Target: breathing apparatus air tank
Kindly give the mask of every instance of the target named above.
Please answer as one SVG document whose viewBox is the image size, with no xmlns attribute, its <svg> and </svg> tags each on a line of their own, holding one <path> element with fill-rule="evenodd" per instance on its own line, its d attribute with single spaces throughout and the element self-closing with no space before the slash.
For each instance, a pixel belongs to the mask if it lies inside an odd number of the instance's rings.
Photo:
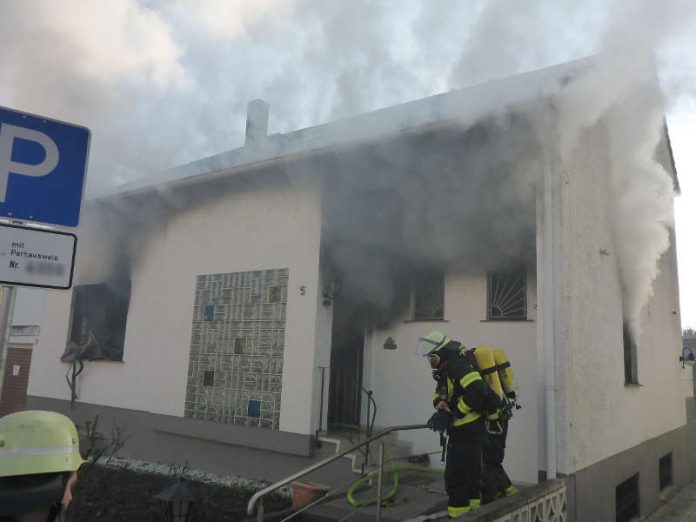
<svg viewBox="0 0 696 522">
<path fill-rule="evenodd" d="M 503 390 L 501 384 L 492 350 L 487 346 L 480 346 L 474 349 L 474 355 L 479 373 L 493 391 L 502 399 L 503 397 Z"/>
<path fill-rule="evenodd" d="M 492 352 L 497 369 L 502 388 L 504 392 L 508 397 L 511 394 L 516 394 L 518 388 L 512 368 L 508 358 L 506 352 L 500 348 L 496 348 Z"/>
</svg>

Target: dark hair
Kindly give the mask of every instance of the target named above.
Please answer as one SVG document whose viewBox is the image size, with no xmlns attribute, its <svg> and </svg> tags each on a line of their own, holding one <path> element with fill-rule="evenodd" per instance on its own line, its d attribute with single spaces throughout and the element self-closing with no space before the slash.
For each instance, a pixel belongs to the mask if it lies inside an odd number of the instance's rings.
<svg viewBox="0 0 696 522">
<path fill-rule="evenodd" d="M 61 510 L 61 503 L 71 472 L 53 473 L 4 477 L 0 478 L 0 520 L 14 520 L 15 516 L 44 508 L 50 508 L 50 514 L 47 520 L 52 522 Z"/>
</svg>

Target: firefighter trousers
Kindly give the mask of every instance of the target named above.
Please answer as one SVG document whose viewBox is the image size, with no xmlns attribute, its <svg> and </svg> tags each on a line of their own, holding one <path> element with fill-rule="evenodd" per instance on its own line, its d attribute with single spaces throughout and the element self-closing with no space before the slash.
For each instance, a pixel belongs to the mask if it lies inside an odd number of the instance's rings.
<svg viewBox="0 0 696 522">
<path fill-rule="evenodd" d="M 508 419 L 499 421 L 502 428 L 502 433 L 498 434 L 487 434 L 482 446 L 482 455 L 483 465 L 481 479 L 482 504 L 489 503 L 501 496 L 506 496 L 508 489 L 512 484 L 502 465 L 505 454 L 506 440 L 508 429 Z"/>
<path fill-rule="evenodd" d="M 475 421 L 469 424 L 450 430 L 447 449 L 445 476 L 445 486 L 449 499 L 449 508 L 465 508 L 480 502 L 481 456 L 481 447 L 485 439 L 486 432 L 482 421 Z M 470 504 L 471 499 L 476 502 Z"/>
</svg>

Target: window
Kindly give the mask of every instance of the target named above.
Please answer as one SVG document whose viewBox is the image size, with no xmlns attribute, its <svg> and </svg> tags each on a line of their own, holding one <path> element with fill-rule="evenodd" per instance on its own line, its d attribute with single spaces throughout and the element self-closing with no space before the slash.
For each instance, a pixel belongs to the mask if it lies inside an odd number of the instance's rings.
<svg viewBox="0 0 696 522">
<path fill-rule="evenodd" d="M 492 272 L 488 273 L 488 295 L 487 320 L 526 320 L 527 316 L 526 273 L 523 269 L 516 271 Z"/>
<path fill-rule="evenodd" d="M 637 358 L 635 338 L 627 323 L 624 323 L 623 328 L 624 365 L 625 377 L 625 384 L 638 384 L 637 367 Z"/>
<path fill-rule="evenodd" d="M 204 308 L 204 321 L 213 321 L 214 319 L 215 308 L 214 305 L 206 305 Z"/>
<path fill-rule="evenodd" d="M 72 298 L 72 314 L 70 334 L 67 347 L 60 359 L 64 360 L 73 360 L 77 358 L 92 360 L 122 361 L 127 317 L 130 298 L 130 281 L 114 281 L 109 283 L 74 286 Z"/>
<path fill-rule="evenodd" d="M 639 516 L 639 483 L 638 479 L 639 475 L 636 474 L 617 486 L 615 492 L 616 522 L 627 522 Z"/>
<path fill-rule="evenodd" d="M 672 484 L 672 453 L 670 452 L 659 459 L 659 486 L 661 492 L 663 490 Z"/>
<path fill-rule="evenodd" d="M 203 385 L 206 386 L 210 387 L 214 386 L 214 371 L 204 371 L 203 381 Z"/>
<path fill-rule="evenodd" d="M 413 308 L 413 319 L 418 321 L 439 320 L 444 320 L 444 274 L 439 273 L 427 274 L 416 277 L 414 281 Z"/>
</svg>

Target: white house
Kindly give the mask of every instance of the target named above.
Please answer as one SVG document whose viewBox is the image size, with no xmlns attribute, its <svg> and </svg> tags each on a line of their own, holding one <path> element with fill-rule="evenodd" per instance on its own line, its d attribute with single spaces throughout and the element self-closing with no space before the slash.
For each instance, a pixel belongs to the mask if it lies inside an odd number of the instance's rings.
<svg viewBox="0 0 696 522">
<path fill-rule="evenodd" d="M 365 387 L 377 403 L 376 427 L 423 423 L 430 415 L 433 384 L 427 364 L 414 353 L 417 337 L 437 328 L 470 347 L 483 344 L 507 350 L 519 382 L 521 408 L 511 420 L 506 466 L 514 481 L 531 484 L 558 476 L 567 478 L 570 513 L 578 520 L 607 520 L 654 511 L 667 485 L 684 485 L 696 472 L 689 441 L 693 433 L 690 373 L 680 367 L 680 324 L 674 238 L 669 219 L 652 220 L 652 207 L 633 215 L 623 197 L 647 191 L 668 214 L 677 182 L 665 129 L 650 145 L 656 162 L 649 175 L 626 178 L 624 156 L 634 157 L 620 110 L 609 106 L 590 121 L 575 122 L 573 112 L 586 113 L 581 96 L 593 62 L 580 62 L 499 80 L 282 135 L 266 135 L 267 106 L 252 101 L 246 146 L 186 165 L 161 178 L 125 186 L 88 202 L 81 223 L 74 291 L 46 293 L 29 386 L 29 407 L 63 410 L 81 422 L 97 412 L 114 419 L 133 435 L 124 452 L 134 456 L 254 477 L 281 478 L 320 455 L 313 443 L 317 429 L 366 421 Z M 641 85 L 636 101 L 645 112 L 642 125 L 649 127 L 660 100 L 653 84 Z M 438 451 L 437 437 L 423 429 L 401 434 L 417 454 Z M 75 382 L 75 404 L 71 410 L 70 363 L 80 353 L 87 362 Z M 655 241 L 644 240 L 643 229 L 654 232 Z M 618 225 L 632 224 L 636 235 Z"/>
</svg>

